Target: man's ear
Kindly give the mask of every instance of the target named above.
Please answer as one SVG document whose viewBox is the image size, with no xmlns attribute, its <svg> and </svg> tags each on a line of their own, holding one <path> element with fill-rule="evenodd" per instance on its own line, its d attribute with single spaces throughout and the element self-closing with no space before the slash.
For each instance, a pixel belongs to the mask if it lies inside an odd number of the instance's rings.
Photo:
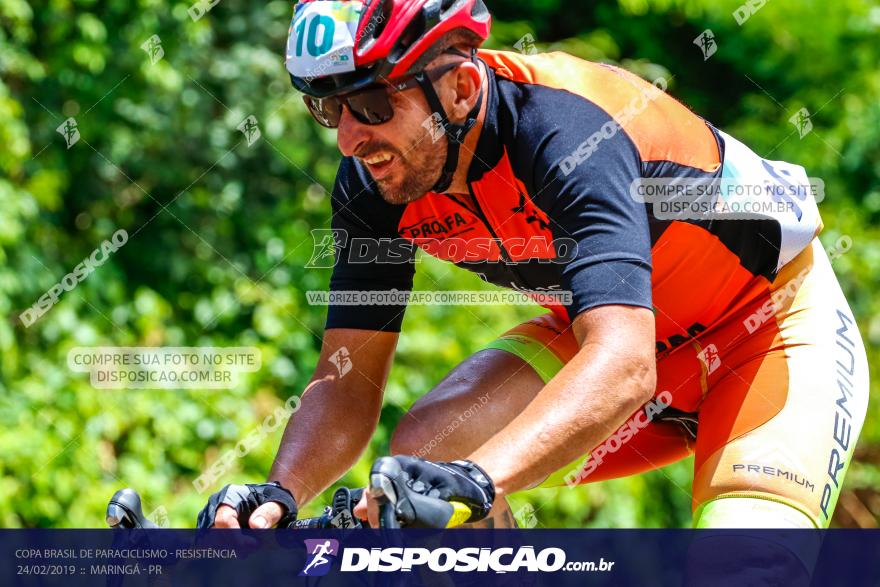
<svg viewBox="0 0 880 587">
<path fill-rule="evenodd" d="M 477 101 L 481 84 L 481 76 L 479 66 L 475 63 L 468 61 L 459 66 L 455 71 L 455 80 L 453 90 L 453 102 L 449 114 L 450 118 L 459 121 L 463 120 L 469 111 L 473 108 Z"/>
</svg>

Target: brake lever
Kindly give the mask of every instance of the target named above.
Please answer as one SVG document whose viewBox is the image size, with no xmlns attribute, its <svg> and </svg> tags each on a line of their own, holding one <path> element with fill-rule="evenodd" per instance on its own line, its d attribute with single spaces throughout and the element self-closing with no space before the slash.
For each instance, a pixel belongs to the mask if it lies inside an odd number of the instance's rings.
<svg viewBox="0 0 880 587">
<path fill-rule="evenodd" d="M 116 492 L 109 501 L 106 513 L 106 522 L 110 528 L 143 529 L 155 529 L 160 527 L 148 519 L 143 512 L 141 499 L 138 493 L 130 488 L 125 488 Z"/>
<path fill-rule="evenodd" d="M 408 477 L 396 459 L 392 457 L 381 457 L 375 461 L 370 474 L 370 495 L 379 505 L 380 528 L 399 528 L 403 527 L 422 528 L 446 528 L 460 525 L 470 517 L 470 508 L 464 504 L 424 495 L 408 489 L 404 482 Z"/>
<path fill-rule="evenodd" d="M 369 495 L 376 502 L 379 508 L 379 528 L 400 528 L 397 513 L 398 493 L 393 480 L 400 476 L 402 471 L 398 462 L 393 457 L 382 457 L 374 462 L 370 475 Z"/>
</svg>

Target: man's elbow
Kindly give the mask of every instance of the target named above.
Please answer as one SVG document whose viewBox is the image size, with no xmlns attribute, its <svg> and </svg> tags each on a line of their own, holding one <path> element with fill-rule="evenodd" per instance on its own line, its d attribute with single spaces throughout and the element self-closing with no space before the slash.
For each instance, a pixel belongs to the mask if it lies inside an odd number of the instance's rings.
<svg viewBox="0 0 880 587">
<path fill-rule="evenodd" d="M 633 357 L 626 365 L 626 373 L 623 378 L 626 383 L 627 395 L 637 408 L 650 400 L 655 395 L 657 378 L 656 371 L 656 359 L 651 355 L 650 357 Z"/>
<path fill-rule="evenodd" d="M 617 305 L 609 305 L 590 309 L 579 314 L 573 322 L 574 333 L 581 344 L 581 350 L 585 349 L 607 367 L 607 374 L 613 378 L 613 384 L 620 395 L 621 402 L 635 410 L 653 397 L 656 388 L 655 325 L 653 313 L 648 308 Z"/>
</svg>

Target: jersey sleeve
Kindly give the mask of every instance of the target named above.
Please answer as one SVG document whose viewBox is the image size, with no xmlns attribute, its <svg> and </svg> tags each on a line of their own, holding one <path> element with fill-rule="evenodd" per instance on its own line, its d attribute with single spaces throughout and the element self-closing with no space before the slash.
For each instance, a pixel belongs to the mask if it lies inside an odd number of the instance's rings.
<svg viewBox="0 0 880 587">
<path fill-rule="evenodd" d="M 350 158 L 345 158 L 340 165 L 332 195 L 332 227 L 334 235 L 336 257 L 330 282 L 331 302 L 328 309 L 326 328 L 345 328 L 396 332 L 400 331 L 406 307 L 402 300 L 413 288 L 415 248 L 409 242 L 399 236 L 397 226 L 404 207 L 385 203 L 366 171 Z"/>
<path fill-rule="evenodd" d="M 536 204 L 548 214 L 554 241 L 572 238 L 575 244 L 561 270 L 562 290 L 572 292 L 572 304 L 566 308 L 570 318 L 596 306 L 619 304 L 652 308 L 651 259 L 651 239 L 646 207 L 630 196 L 630 186 L 641 177 L 641 161 L 636 146 L 610 115 L 589 100 L 563 90 L 532 86 L 524 107 L 517 134 L 515 157 L 520 160 Z"/>
</svg>

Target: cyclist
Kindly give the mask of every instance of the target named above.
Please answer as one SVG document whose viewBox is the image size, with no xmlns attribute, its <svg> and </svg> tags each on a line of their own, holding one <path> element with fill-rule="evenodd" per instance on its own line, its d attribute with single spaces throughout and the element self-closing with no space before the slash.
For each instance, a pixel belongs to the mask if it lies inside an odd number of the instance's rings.
<svg viewBox="0 0 880 587">
<path fill-rule="evenodd" d="M 475 272 L 496 285 L 532 292 L 550 311 L 516 327 L 461 363 L 403 417 L 391 440 L 412 491 L 463 501 L 472 508 L 471 522 L 498 527 L 514 524 L 504 497 L 537 486 L 571 485 L 636 474 L 694 455 L 693 507 L 695 527 L 828 527 L 866 413 L 868 396 L 867 360 L 857 326 L 817 236 L 823 226 L 802 167 L 764 160 L 650 83 L 614 66 L 587 62 L 562 53 L 528 55 L 478 49 L 489 33 L 490 17 L 481 0 L 375 0 L 362 3 L 305 0 L 296 5 L 288 48 L 287 70 L 317 123 L 335 130 L 342 157 L 331 199 L 337 250 L 330 291 L 405 292 L 412 290 L 414 247 Z M 390 301 L 386 304 L 330 305 L 320 360 L 298 410 L 287 426 L 267 485 L 229 486 L 212 498 L 204 517 L 218 526 L 270 526 L 328 487 L 355 463 L 374 431 L 405 308 Z M 758 214 L 735 215 L 728 209 L 706 217 L 669 218 L 633 190 L 649 181 L 716 180 L 721 186 L 762 186 Z M 380 253 L 362 259 L 357 243 L 373 242 Z M 350 369 L 337 368 L 341 349 Z"/>
</svg>

